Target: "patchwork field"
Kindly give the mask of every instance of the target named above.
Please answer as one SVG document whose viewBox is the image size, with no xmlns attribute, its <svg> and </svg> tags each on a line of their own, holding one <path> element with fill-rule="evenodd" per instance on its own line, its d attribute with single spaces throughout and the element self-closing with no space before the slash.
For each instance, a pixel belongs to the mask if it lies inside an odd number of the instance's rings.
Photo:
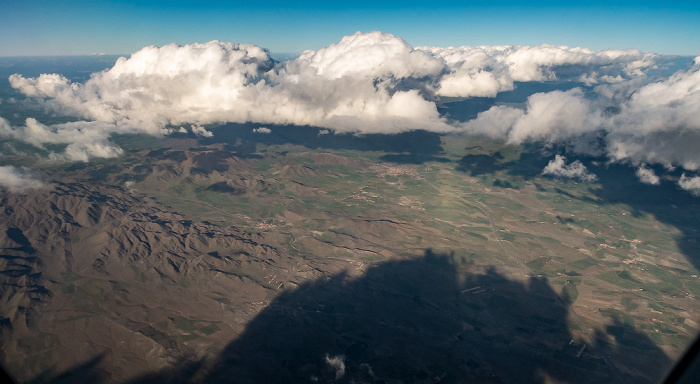
<svg viewBox="0 0 700 384">
<path fill-rule="evenodd" d="M 698 204 L 680 191 L 661 190 L 665 197 L 643 196 L 645 187 L 629 177 L 620 177 L 619 165 L 591 164 L 600 181 L 587 183 L 543 177 L 540 173 L 552 155 L 475 137 L 443 136 L 439 144 L 441 151 L 429 155 L 405 152 L 393 154 L 370 150 L 311 148 L 305 145 L 256 143 L 254 154 L 243 158 L 225 151 L 224 145 L 212 145 L 201 158 L 219 158 L 219 162 L 193 178 L 169 177 L 156 171 L 134 186 L 141 192 L 154 196 L 178 210 L 219 225 L 233 225 L 252 233 L 260 234 L 296 254 L 350 259 L 371 263 L 422 252 L 426 249 L 447 253 L 480 265 L 492 265 L 513 276 L 539 276 L 570 304 L 589 332 L 604 335 L 607 341 L 625 347 L 625 330 L 641 332 L 672 358 L 679 355 L 697 333 L 700 286 L 696 265 L 699 255 L 679 247 L 693 225 L 691 212 L 697 212 Z M 178 151 L 176 141 L 166 153 Z M 607 195 L 614 193 L 619 200 L 610 200 Z M 586 338 L 577 325 L 578 337 Z M 674 222 L 664 221 L 673 214 Z"/>
</svg>

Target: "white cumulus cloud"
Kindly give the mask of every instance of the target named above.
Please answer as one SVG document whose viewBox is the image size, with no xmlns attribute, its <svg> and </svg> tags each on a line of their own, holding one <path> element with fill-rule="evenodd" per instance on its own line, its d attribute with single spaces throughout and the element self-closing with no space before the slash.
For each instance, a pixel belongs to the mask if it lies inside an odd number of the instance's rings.
<svg viewBox="0 0 700 384">
<path fill-rule="evenodd" d="M 245 121 L 256 95 L 256 85 L 253 81 L 271 67 L 272 62 L 267 51 L 251 44 L 236 44 L 213 41 L 208 43 L 180 46 L 173 43 L 162 47 L 148 46 L 126 58 L 119 58 L 112 68 L 92 75 L 86 83 L 72 83 L 58 74 L 42 75 L 37 78 L 25 78 L 17 74 L 10 76 L 10 84 L 28 96 L 47 98 L 55 108 L 87 119 L 105 123 L 135 126 L 147 133 L 161 134 L 165 126 L 189 123 L 202 124 L 229 119 Z"/>
<path fill-rule="evenodd" d="M 683 189 L 687 191 L 696 196 L 700 196 L 700 176 L 688 177 L 684 172 L 678 181 L 678 185 Z"/>
<path fill-rule="evenodd" d="M 505 139 L 512 144 L 535 141 L 570 145 L 576 152 L 594 155 L 604 155 L 613 161 L 635 164 L 661 164 L 669 168 L 680 166 L 688 170 L 697 170 L 700 166 L 700 111 L 700 65 L 696 59 L 696 64 L 669 77 L 646 84 L 633 80 L 619 85 L 601 88 L 604 101 L 591 99 L 578 89 L 533 94 L 528 98 L 525 109 L 503 106 L 496 106 L 479 114 L 477 118 L 461 125 L 465 132 L 484 134 Z M 613 105 L 615 112 L 609 112 L 610 102 L 618 102 Z"/>
<path fill-rule="evenodd" d="M 570 143 L 578 147 L 585 147 L 580 152 L 590 153 L 595 151 L 588 144 L 588 136 L 600 129 L 602 122 L 601 113 L 593 108 L 590 101 L 584 98 L 582 91 L 578 88 L 567 91 L 554 91 L 546 93 L 537 93 L 530 96 L 524 109 L 505 106 L 495 106 L 486 111 L 479 113 L 477 118 L 462 124 L 460 128 L 469 133 L 484 134 L 491 137 L 504 139 L 510 144 L 518 144 L 535 141 L 550 143 Z"/>
<path fill-rule="evenodd" d="M 639 179 L 642 183 L 653 185 L 658 185 L 660 182 L 660 178 L 656 175 L 654 171 L 646 166 L 643 162 L 637 169 L 636 174 Z"/>
<path fill-rule="evenodd" d="M 438 75 L 443 69 L 443 62 L 422 51 L 414 50 L 408 43 L 393 35 L 374 32 L 347 36 L 338 43 L 316 51 L 307 51 L 295 60 L 276 66 L 266 50 L 251 44 L 235 44 L 216 41 L 182 46 L 171 44 L 161 47 L 145 47 L 128 58 L 120 58 L 112 68 L 95 74 L 86 83 L 72 83 L 61 75 L 45 74 L 35 78 L 26 78 L 17 74 L 10 76 L 10 84 L 28 96 L 46 99 L 46 104 L 65 113 L 104 123 L 135 127 L 146 133 L 161 134 L 171 127 L 188 123 L 196 126 L 224 122 L 256 122 L 260 123 L 310 125 L 351 132 L 397 132 L 419 129 L 445 132 L 453 129 L 439 115 L 435 103 L 425 99 L 421 93 L 424 85 L 419 79 Z"/>
<path fill-rule="evenodd" d="M 200 125 L 191 125 L 191 130 L 195 135 L 205 137 L 212 137 L 213 133 L 209 131 Z"/>
<path fill-rule="evenodd" d="M 667 79 L 650 83 L 639 88 L 626 100 L 620 104 L 620 113 L 612 116 L 606 121 L 607 139 L 610 157 L 616 160 L 628 159 L 634 162 L 660 163 L 668 167 L 679 165 L 689 170 L 697 170 L 700 166 L 700 92 L 700 63 L 696 60 L 695 65 L 687 70 L 679 71 Z"/>
<path fill-rule="evenodd" d="M 86 83 L 73 83 L 59 74 L 44 74 L 36 78 L 28 78 L 15 74 L 10 77 L 11 85 L 28 96 L 47 100 L 45 104 L 67 114 L 105 123 L 135 127 L 146 133 L 159 134 L 170 127 L 185 124 L 201 125 L 225 122 L 255 122 L 263 124 L 289 124 L 318 126 L 341 132 L 390 133 L 419 129 L 442 132 L 455 130 L 439 114 L 434 100 L 441 96 L 495 96 L 498 92 L 513 89 L 513 81 L 580 80 L 581 76 L 594 83 L 612 79 L 618 81 L 643 74 L 645 70 L 654 66 L 656 56 L 633 50 L 596 52 L 584 49 L 544 45 L 535 47 L 517 46 L 441 48 L 414 48 L 399 37 L 381 32 L 359 33 L 344 37 L 337 43 L 315 51 L 306 51 L 294 60 L 276 64 L 265 49 L 251 44 L 236 44 L 217 41 L 182 46 L 171 44 L 161 47 L 146 47 L 126 58 L 120 58 L 112 68 L 92 75 Z"/>
<path fill-rule="evenodd" d="M 586 167 L 578 160 L 575 161 L 570 164 L 566 164 L 566 157 L 557 154 L 554 159 L 549 162 L 547 166 L 543 169 L 542 174 L 558 177 L 577 179 L 587 182 L 595 181 L 597 178 L 594 174 L 590 173 Z"/>
<path fill-rule="evenodd" d="M 438 113 L 435 103 L 425 98 L 427 79 L 439 75 L 444 67 L 443 62 L 425 52 L 413 49 L 408 43 L 396 36 L 377 32 L 359 33 L 345 37 L 338 43 L 316 51 L 307 51 L 295 60 L 284 64 L 277 73 L 270 73 L 271 95 L 277 98 L 275 102 L 278 106 L 273 112 L 287 117 L 286 123 L 310 125 L 333 129 L 338 132 L 391 133 L 420 129 L 441 132 L 447 132 L 453 130 Z"/>
</svg>

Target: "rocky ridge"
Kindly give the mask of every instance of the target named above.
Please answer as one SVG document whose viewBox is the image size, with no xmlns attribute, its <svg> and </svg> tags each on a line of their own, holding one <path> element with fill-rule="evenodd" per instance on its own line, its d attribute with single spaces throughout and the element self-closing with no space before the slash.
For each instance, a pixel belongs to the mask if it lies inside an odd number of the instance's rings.
<svg viewBox="0 0 700 384">
<path fill-rule="evenodd" d="M 165 367 L 189 354 L 204 355 L 216 350 L 242 330 L 243 326 L 278 292 L 322 272 L 296 262 L 282 251 L 264 244 L 262 238 L 201 222 L 194 222 L 151 199 L 116 186 L 74 181 L 54 182 L 51 189 L 18 194 L 0 190 L 1 231 L 7 236 L 0 238 L 0 323 L 2 327 L 2 361 L 17 379 L 24 380 L 61 371 L 94 358 L 105 357 L 100 370 L 106 381 L 122 382 L 136 375 Z"/>
</svg>

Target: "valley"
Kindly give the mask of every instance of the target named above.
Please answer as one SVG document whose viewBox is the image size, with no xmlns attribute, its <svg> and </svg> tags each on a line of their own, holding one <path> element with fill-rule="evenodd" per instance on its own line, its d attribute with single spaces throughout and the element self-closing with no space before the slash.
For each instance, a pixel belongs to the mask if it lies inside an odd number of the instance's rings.
<svg viewBox="0 0 700 384">
<path fill-rule="evenodd" d="M 253 133 L 249 124 L 212 127 L 212 139 L 177 133 L 164 138 L 124 135 L 112 138 L 126 151 L 122 157 L 74 163 L 37 164 L 52 188 L 21 193 L 1 192 L 4 237 L 1 245 L 3 365 L 20 381 L 50 382 L 62 375 L 86 375 L 101 382 L 135 382 L 150 379 L 213 382 L 234 375 L 239 382 L 271 382 L 278 378 L 332 381 L 337 373 L 326 360 L 343 355 L 346 381 L 428 381 L 438 377 L 449 381 L 590 382 L 613 381 L 656 382 L 700 330 L 700 293 L 697 218 L 700 203 L 667 181 L 661 195 L 620 171 L 620 166 L 582 158 L 599 180 L 584 182 L 541 175 L 556 149 L 510 144 L 480 137 L 412 132 L 381 141 L 377 137 L 330 134 L 309 127 L 273 127 L 270 134 Z"/>
</svg>

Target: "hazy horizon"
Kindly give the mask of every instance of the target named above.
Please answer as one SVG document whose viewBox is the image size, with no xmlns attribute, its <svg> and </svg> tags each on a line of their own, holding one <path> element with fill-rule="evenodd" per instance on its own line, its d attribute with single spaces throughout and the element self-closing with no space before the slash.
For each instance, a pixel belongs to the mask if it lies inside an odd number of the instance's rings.
<svg viewBox="0 0 700 384">
<path fill-rule="evenodd" d="M 160 1 L 94 2 L 75 1 L 58 3 L 43 0 L 30 2 L 10 0 L 0 4 L 0 56 L 37 56 L 106 54 L 126 54 L 151 45 L 162 46 L 170 43 L 185 44 L 215 40 L 254 44 L 268 48 L 273 52 L 300 52 L 319 49 L 332 43 L 340 36 L 361 32 L 381 31 L 401 36 L 413 46 L 541 45 L 546 44 L 602 50 L 607 49 L 635 49 L 662 54 L 694 56 L 700 54 L 700 42 L 694 37 L 700 35 L 700 7 L 695 2 L 677 1 L 655 2 L 635 2 L 623 0 L 585 3 L 540 1 L 534 2 L 501 2 L 495 5 L 479 3 L 449 1 L 427 6 L 422 2 L 374 2 L 362 1 L 333 3 L 311 2 L 296 4 L 274 1 L 263 4 L 240 4 L 220 1 L 203 3 L 188 1 L 164 2 Z"/>
</svg>

